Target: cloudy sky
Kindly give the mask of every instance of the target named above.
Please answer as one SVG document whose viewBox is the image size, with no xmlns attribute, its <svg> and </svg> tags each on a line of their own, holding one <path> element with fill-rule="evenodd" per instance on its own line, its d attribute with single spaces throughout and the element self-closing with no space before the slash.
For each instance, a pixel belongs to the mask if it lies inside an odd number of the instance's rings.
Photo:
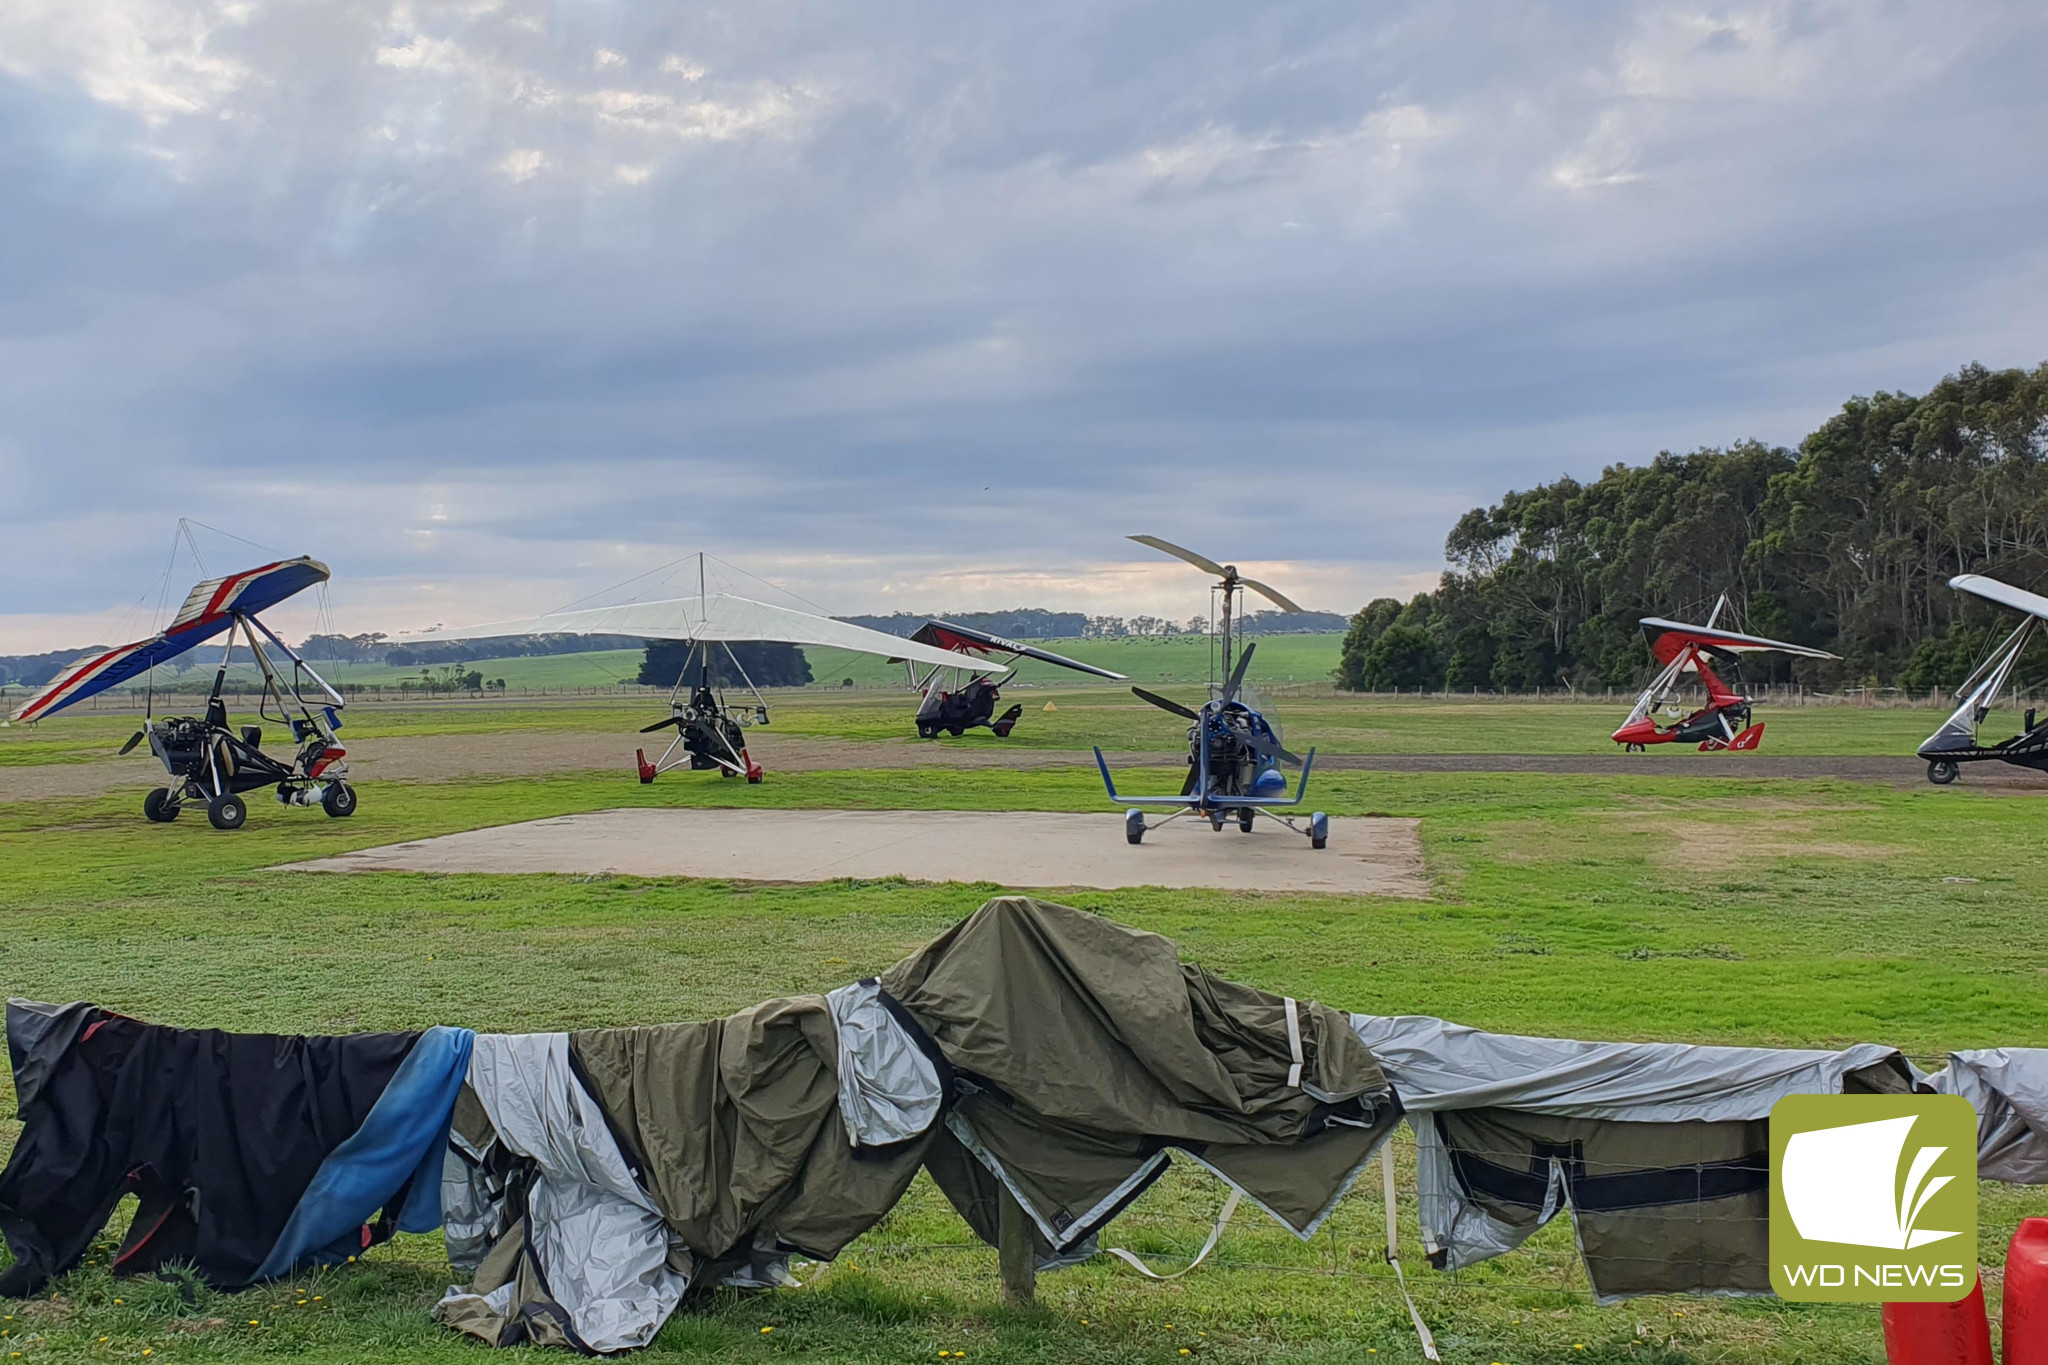
<svg viewBox="0 0 2048 1365">
<path fill-rule="evenodd" d="M 263 0 L 7 0 L 0 27 L 0 654 L 110 639 L 157 590 L 178 516 L 334 566 L 334 623 L 393 631 L 557 607 L 702 546 L 838 611 L 1043 605 L 1189 616 L 1204 606 L 1200 577 L 1120 539 L 1147 530 L 1250 566 L 1320 609 L 1429 585 L 1453 518 L 1507 488 L 1745 436 L 1791 443 L 1853 392 L 1924 388 L 1965 361 L 2029 366 L 2048 357 L 2048 12 L 2038 3 L 1899 0 L 1753 4 L 1177 3 L 754 0 L 727 8 L 608 0 L 267 3 Z M 215 541 L 215 571 L 256 553 Z"/>
</svg>

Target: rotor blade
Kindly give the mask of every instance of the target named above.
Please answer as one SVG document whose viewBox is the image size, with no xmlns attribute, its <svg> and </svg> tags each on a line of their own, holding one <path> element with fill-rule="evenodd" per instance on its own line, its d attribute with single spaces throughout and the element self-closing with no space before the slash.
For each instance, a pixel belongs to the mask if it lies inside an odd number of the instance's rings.
<svg viewBox="0 0 2048 1365">
<path fill-rule="evenodd" d="M 1226 703 L 1235 700 L 1242 685 L 1249 664 L 1256 648 L 1256 643 L 1245 645 L 1231 674 L 1223 690 L 1222 699 Z"/>
<path fill-rule="evenodd" d="M 1298 613 L 1306 610 L 1271 587 L 1256 580 L 1240 577 L 1238 581 L 1242 585 L 1255 591 L 1266 597 L 1287 612 Z"/>
<path fill-rule="evenodd" d="M 128 739 L 118 752 L 116 756 L 124 756 L 136 748 L 139 743 L 145 738 L 145 732 L 138 731 Z"/>
<path fill-rule="evenodd" d="M 642 728 L 639 733 L 645 734 L 652 733 L 661 729 L 673 726 L 680 729 L 683 723 L 681 717 L 671 717 Z"/>
<path fill-rule="evenodd" d="M 1153 705 L 1190 720 L 1199 720 L 1199 713 L 1183 705 L 1141 688 L 1133 687 L 1132 690 L 1135 695 Z"/>
<path fill-rule="evenodd" d="M 1192 551 L 1159 538 L 1147 535 L 1132 535 L 1127 538 L 1178 558 L 1219 577 L 1227 576 L 1224 567 L 1211 560 Z"/>
</svg>

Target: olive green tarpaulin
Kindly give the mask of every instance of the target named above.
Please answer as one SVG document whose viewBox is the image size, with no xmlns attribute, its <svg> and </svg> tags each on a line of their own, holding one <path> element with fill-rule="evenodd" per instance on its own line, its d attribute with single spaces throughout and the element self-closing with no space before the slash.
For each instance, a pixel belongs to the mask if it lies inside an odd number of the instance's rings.
<svg viewBox="0 0 2048 1365">
<path fill-rule="evenodd" d="M 712 1022 L 572 1032 L 571 1046 L 581 1073 L 683 1249 L 670 1253 L 698 1290 L 745 1263 L 792 1251 L 827 1260 L 889 1210 L 907 1187 L 922 1159 L 925 1136 L 879 1150 L 853 1148 L 839 1119 L 835 1028 L 822 995 L 771 1001 Z"/>
<path fill-rule="evenodd" d="M 1058 904 L 1011 896 L 994 901 L 880 978 L 881 987 L 927 1034 L 956 1072 L 959 1100 L 947 1116 L 948 1136 L 975 1159 L 933 1153 L 932 1173 L 977 1231 L 989 1239 L 992 1186 L 974 1167 L 1004 1182 L 1033 1217 L 1044 1246 L 1056 1251 L 1080 1244 L 1140 1192 L 1179 1150 L 1217 1172 L 1302 1236 L 1310 1234 L 1384 1139 L 1398 1117 L 1385 1076 L 1342 1012 L 1260 991 L 1181 963 L 1173 941 Z"/>
<path fill-rule="evenodd" d="M 1005 1184 L 1034 1216 L 1042 1262 L 1088 1255 L 1091 1236 L 1181 1152 L 1224 1177 L 1298 1233 L 1310 1235 L 1400 1117 L 1381 1068 L 1341 1012 L 1237 985 L 1180 963 L 1173 942 L 1059 904 L 1001 897 L 874 981 L 822 995 L 773 1000 L 710 1022 L 589 1030 L 566 1035 L 567 1064 L 534 1097 L 541 1111 L 572 1112 L 585 1094 L 604 1121 L 569 1144 L 586 1154 L 611 1150 L 666 1229 L 666 1273 L 685 1279 L 691 1297 L 718 1285 L 783 1283 L 791 1254 L 826 1260 L 883 1218 L 924 1164 L 978 1233 L 993 1241 L 1000 1190 Z M 449 1295 L 446 1320 L 487 1341 L 549 1340 L 553 1325 L 572 1316 L 548 1291 L 569 1242 L 530 1203 L 518 1217 L 519 1172 L 479 1173 L 473 1155 L 444 1182 L 491 1298 L 489 1315 L 456 1316 L 484 1291 Z M 638 1265 L 646 1246 L 596 1222 L 577 1230 L 591 1263 Z M 585 1319 L 653 1303 L 661 1316 L 622 1324 L 606 1340 L 650 1338 L 667 1310 L 651 1295 L 583 1306 Z M 496 1203 L 473 1196 L 493 1179 L 508 1195 Z M 861 1116 L 841 1112 L 845 1094 L 861 1095 Z M 661 1263 L 627 1287 L 662 1281 Z"/>
</svg>

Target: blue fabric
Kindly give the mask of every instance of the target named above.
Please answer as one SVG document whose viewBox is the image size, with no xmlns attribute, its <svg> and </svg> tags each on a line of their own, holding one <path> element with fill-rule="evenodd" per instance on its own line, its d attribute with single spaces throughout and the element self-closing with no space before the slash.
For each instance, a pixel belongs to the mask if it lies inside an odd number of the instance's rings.
<svg viewBox="0 0 2048 1365">
<path fill-rule="evenodd" d="M 256 1276 L 259 1280 L 285 1275 L 308 1264 L 338 1262 L 362 1250 L 362 1227 L 403 1190 L 406 1196 L 394 1222 L 400 1231 L 427 1232 L 441 1225 L 441 1169 L 453 1107 L 466 1075 L 474 1039 L 472 1030 L 437 1026 L 424 1032 L 357 1130 L 329 1154 L 316 1173 Z"/>
</svg>

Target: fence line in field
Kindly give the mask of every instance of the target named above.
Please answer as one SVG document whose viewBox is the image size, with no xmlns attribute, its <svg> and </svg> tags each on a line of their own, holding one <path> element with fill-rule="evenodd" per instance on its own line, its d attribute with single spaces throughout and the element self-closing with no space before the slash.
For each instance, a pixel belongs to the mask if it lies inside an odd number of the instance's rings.
<svg viewBox="0 0 2048 1365">
<path fill-rule="evenodd" d="M 1610 707 L 1631 705 L 1640 694 L 1637 689 L 1587 689 L 1549 688 L 1518 692 L 1464 689 L 1425 688 L 1343 692 L 1326 681 L 1254 680 L 1252 685 L 1264 696 L 1278 698 L 1347 698 L 1366 703 L 1394 700 L 1508 704 L 1577 703 Z M 338 682 L 335 689 L 350 701 L 487 703 L 512 699 L 667 698 L 671 688 L 624 683 L 565 686 L 510 686 L 473 689 L 426 686 L 410 681 L 404 684 Z M 1894 688 L 1861 688 L 1824 693 L 1795 685 L 1753 688 L 1748 694 L 1757 704 L 1772 707 L 1854 707 L 1868 709 L 1952 710 L 1958 699 L 1938 689 L 1920 693 Z M 764 688 L 763 692 L 779 696 L 906 693 L 902 683 L 862 683 L 849 686 L 814 685 L 800 688 Z M 110 689 L 74 705 L 74 710 L 128 712 L 144 707 L 146 689 Z M 163 708 L 206 696 L 208 686 L 155 688 L 156 705 Z M 259 686 L 230 681 L 222 696 L 235 706 L 253 703 L 263 695 Z M 1006 691 L 1102 690 L 1102 684 L 1011 683 Z M 2041 701 L 2043 689 L 2013 688 L 2004 704 L 2015 707 L 2032 706 Z M 1666 704 L 1689 707 L 1705 704 L 1704 690 L 1689 687 L 1673 693 Z M 0 699 L 19 700 L 35 690 L 11 685 L 0 689 Z M 1168 686 L 1195 686 L 1199 683 L 1161 679 Z"/>
</svg>

